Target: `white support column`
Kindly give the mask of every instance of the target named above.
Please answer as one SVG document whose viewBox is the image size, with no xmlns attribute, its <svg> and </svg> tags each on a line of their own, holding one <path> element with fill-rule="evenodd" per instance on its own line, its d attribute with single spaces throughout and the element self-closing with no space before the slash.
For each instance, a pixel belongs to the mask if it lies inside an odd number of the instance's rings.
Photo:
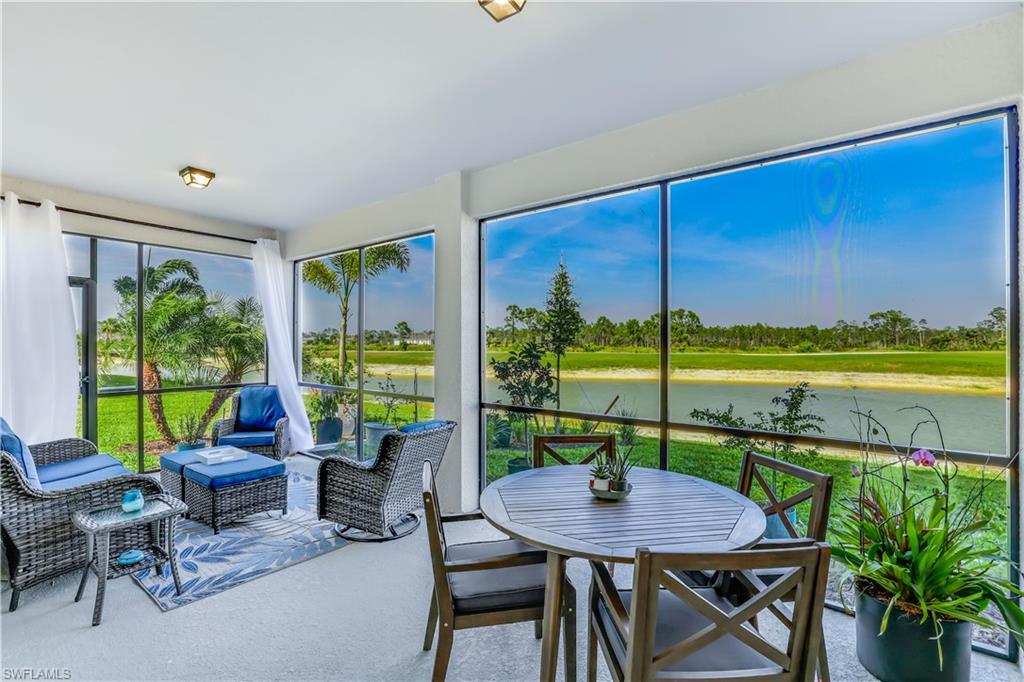
<svg viewBox="0 0 1024 682">
<path fill-rule="evenodd" d="M 438 477 L 439 493 L 446 508 L 468 510 L 477 507 L 479 486 L 479 309 L 478 272 L 479 237 L 477 221 L 465 213 L 466 195 L 464 174 L 456 173 L 439 179 L 436 186 L 435 249 L 435 412 L 438 417 L 452 419 L 459 423 Z"/>
</svg>

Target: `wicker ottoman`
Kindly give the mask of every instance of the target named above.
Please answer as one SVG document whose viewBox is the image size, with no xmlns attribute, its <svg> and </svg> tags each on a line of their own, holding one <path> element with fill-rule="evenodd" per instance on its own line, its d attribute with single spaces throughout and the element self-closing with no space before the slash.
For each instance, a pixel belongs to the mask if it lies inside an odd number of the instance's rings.
<svg viewBox="0 0 1024 682">
<path fill-rule="evenodd" d="M 214 449 L 221 450 L 229 449 L 240 452 L 244 455 L 248 454 L 231 446 L 217 446 L 210 448 L 199 448 L 187 450 L 170 452 L 160 457 L 160 482 L 167 493 L 179 499 L 184 501 L 184 467 L 193 464 L 201 463 L 199 455 Z"/>
<path fill-rule="evenodd" d="M 260 455 L 248 453 L 245 459 L 220 464 L 208 465 L 197 463 L 186 465 L 183 471 L 184 502 L 189 506 L 191 518 L 211 525 L 216 535 L 224 525 L 256 513 L 277 510 L 287 513 L 287 477 L 285 463 Z"/>
</svg>

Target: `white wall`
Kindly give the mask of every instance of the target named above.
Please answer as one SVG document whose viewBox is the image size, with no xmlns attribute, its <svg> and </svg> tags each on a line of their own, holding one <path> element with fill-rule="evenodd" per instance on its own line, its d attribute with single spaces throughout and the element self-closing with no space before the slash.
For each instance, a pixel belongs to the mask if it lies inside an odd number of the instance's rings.
<svg viewBox="0 0 1024 682">
<path fill-rule="evenodd" d="M 437 332 L 435 407 L 439 415 L 457 420 L 463 426 L 443 468 L 441 495 L 448 500 L 459 490 L 463 509 L 477 503 L 479 406 L 478 283 L 478 218 L 541 203 L 881 131 L 1022 102 L 1024 71 L 1022 64 L 1022 15 L 1019 11 L 961 31 L 908 44 L 894 50 L 513 161 L 441 178 L 435 184 L 346 212 L 283 235 L 285 258 L 294 259 L 400 236 L 431 227 L 435 228 L 437 256 L 435 328 Z"/>
<path fill-rule="evenodd" d="M 478 410 L 479 352 L 477 319 L 478 309 L 478 242 L 476 221 L 465 213 L 464 175 L 456 173 L 440 178 L 435 184 L 317 222 L 307 228 L 284 234 L 284 256 L 292 260 L 433 230 L 435 235 L 435 416 L 456 420 L 459 424 L 437 477 L 442 504 L 448 509 L 475 507 L 479 480 L 478 458 L 479 414 Z"/>
<path fill-rule="evenodd" d="M 670 176 L 912 124 L 1014 102 L 1022 95 L 1022 13 L 1016 12 L 975 27 L 905 45 L 891 51 L 820 71 L 779 84 L 714 102 L 471 173 L 469 210 L 472 215 L 482 216 L 646 180 Z"/>
<path fill-rule="evenodd" d="M 270 228 L 222 220 L 177 210 L 158 207 L 80 191 L 11 176 L 1 176 L 0 191 L 17 193 L 23 199 L 37 200 L 48 199 L 58 205 L 98 213 L 176 227 L 252 239 L 259 237 L 276 237 L 276 231 Z M 250 246 L 242 242 L 184 233 L 63 212 L 60 216 L 63 230 L 94 236 L 139 241 L 162 246 L 187 248 L 250 257 Z M 183 187 L 182 191 L 199 191 Z"/>
</svg>

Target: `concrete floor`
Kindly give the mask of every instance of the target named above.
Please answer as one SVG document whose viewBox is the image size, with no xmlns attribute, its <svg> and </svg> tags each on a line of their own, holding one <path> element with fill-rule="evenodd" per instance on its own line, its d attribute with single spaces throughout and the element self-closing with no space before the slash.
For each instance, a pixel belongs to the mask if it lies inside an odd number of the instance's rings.
<svg viewBox="0 0 1024 682">
<path fill-rule="evenodd" d="M 3 589 L 3 612 L 0 616 L 0 658 L 4 679 L 12 679 L 6 669 L 67 669 L 71 680 L 428 680 L 434 653 L 420 651 L 432 581 L 424 528 L 409 537 L 385 544 L 355 544 L 187 606 L 163 614 L 129 577 L 108 583 L 103 624 L 90 627 L 95 584 L 92 580 L 82 602 L 72 603 L 79 576 L 73 574 L 23 593 L 18 611 L 7 613 L 8 589 Z M 529 623 L 458 632 L 449 671 L 448 680 L 537 680 L 540 646 Z M 834 681 L 874 680 L 855 660 L 853 618 L 827 610 L 825 624 Z M 996 682 L 1023 679 L 1015 665 L 976 653 L 973 663 L 974 682 Z M 498 535 L 483 521 L 450 526 L 450 543 Z M 583 601 L 589 579 L 587 564 L 571 559 L 569 573 Z M 585 679 L 585 634 L 579 636 L 580 679 Z M 585 633 L 585 609 L 580 609 L 578 632 Z M 617 570 L 616 581 L 629 581 L 629 570 Z M 609 680 L 603 661 L 599 663 L 599 679 Z"/>
</svg>

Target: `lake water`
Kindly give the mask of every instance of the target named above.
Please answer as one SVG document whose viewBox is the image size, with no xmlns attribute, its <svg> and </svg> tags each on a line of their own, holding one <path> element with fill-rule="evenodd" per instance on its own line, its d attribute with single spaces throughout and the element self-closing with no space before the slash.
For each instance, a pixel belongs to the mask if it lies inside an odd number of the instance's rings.
<svg viewBox="0 0 1024 682">
<path fill-rule="evenodd" d="M 856 398 L 862 411 L 871 411 L 889 430 L 894 441 L 904 442 L 923 413 L 916 411 L 899 412 L 899 408 L 921 405 L 934 411 L 942 426 L 947 447 L 951 449 L 1003 455 L 1006 450 L 1006 399 L 999 396 L 979 396 L 948 393 L 831 388 L 815 388 L 819 399 L 808 404 L 809 410 L 825 419 L 825 435 L 856 439 L 857 433 L 850 414 Z M 749 419 L 754 411 L 782 410 L 769 402 L 773 397 L 783 394 L 785 387 L 773 385 L 673 382 L 670 388 L 670 417 L 673 421 L 693 422 L 688 413 L 695 408 L 726 409 L 732 402 L 735 414 Z M 620 396 L 615 409 L 624 408 L 639 417 L 658 419 L 658 386 L 656 381 L 632 380 L 590 380 L 564 379 L 562 390 L 562 408 L 569 410 L 602 413 L 615 397 Z M 488 379 L 485 399 L 490 401 L 506 400 L 493 379 Z M 934 447 L 939 445 L 933 429 L 920 433 L 915 442 Z M 433 381 L 429 378 L 419 378 L 418 395 L 433 395 Z M 399 391 L 412 391 L 412 377 L 394 377 Z"/>
</svg>

